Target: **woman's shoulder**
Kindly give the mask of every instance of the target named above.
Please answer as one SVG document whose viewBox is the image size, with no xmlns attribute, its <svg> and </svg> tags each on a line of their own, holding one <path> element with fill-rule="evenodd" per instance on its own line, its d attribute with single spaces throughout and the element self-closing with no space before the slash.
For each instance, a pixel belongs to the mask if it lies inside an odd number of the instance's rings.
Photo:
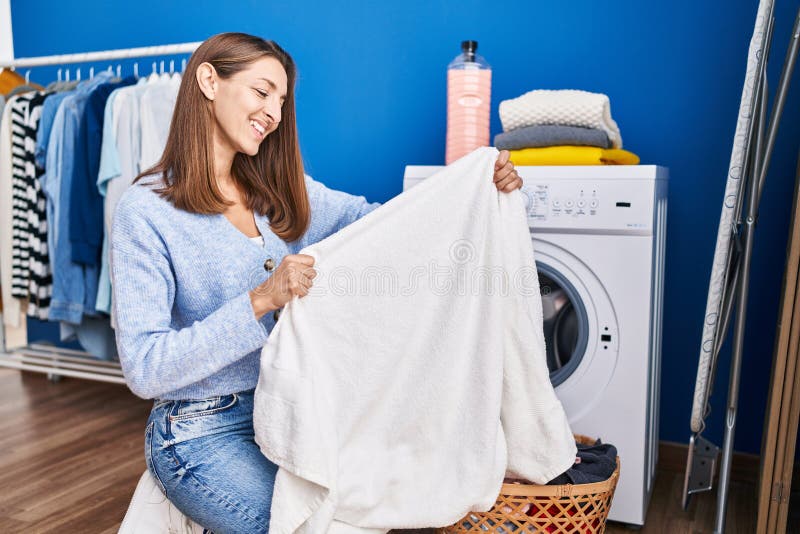
<svg viewBox="0 0 800 534">
<path fill-rule="evenodd" d="M 167 215 L 176 208 L 166 199 L 161 196 L 157 191 L 161 184 L 161 179 L 160 175 L 150 175 L 144 177 L 135 183 L 130 185 L 121 196 L 116 208 L 117 215 L 118 213 L 158 218 L 161 214 Z"/>
<path fill-rule="evenodd" d="M 318 192 L 318 190 L 321 186 L 324 187 L 324 185 L 319 182 L 315 181 L 309 174 L 304 174 L 304 179 L 307 192 L 310 195 Z"/>
<path fill-rule="evenodd" d="M 307 194 L 309 199 L 313 204 L 319 201 L 326 199 L 332 195 L 340 194 L 341 192 L 331 188 L 322 182 L 316 180 L 311 176 L 307 174 L 304 174 L 305 185 Z"/>
<path fill-rule="evenodd" d="M 125 250 L 135 250 L 139 252 L 146 249 L 155 248 L 160 249 L 167 238 L 178 214 L 176 208 L 166 199 L 157 192 L 159 185 L 151 176 L 146 176 L 139 181 L 129 186 L 121 196 L 114 211 L 111 235 L 111 245 L 114 251 Z"/>
</svg>

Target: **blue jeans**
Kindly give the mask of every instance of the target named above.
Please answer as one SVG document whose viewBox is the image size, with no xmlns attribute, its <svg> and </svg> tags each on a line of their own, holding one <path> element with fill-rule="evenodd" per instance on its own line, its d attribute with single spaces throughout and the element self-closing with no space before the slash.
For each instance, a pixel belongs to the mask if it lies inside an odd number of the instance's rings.
<svg viewBox="0 0 800 534">
<path fill-rule="evenodd" d="M 254 440 L 253 419 L 253 390 L 244 392 L 201 400 L 156 401 L 148 420 L 145 435 L 145 455 L 148 468 L 167 497 L 182 512 L 197 523 L 217 534 L 238 533 L 268 533 L 273 488 L 278 468 L 263 455 Z"/>
</svg>

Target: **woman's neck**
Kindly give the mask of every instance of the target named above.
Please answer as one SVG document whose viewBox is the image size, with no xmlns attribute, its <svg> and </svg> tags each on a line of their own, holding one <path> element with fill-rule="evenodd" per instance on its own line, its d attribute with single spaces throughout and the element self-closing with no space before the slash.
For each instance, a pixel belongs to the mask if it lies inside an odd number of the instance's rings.
<svg viewBox="0 0 800 534">
<path fill-rule="evenodd" d="M 237 185 L 233 176 L 232 169 L 233 160 L 235 156 L 235 151 L 229 147 L 226 146 L 217 139 L 215 139 L 214 148 L 214 173 L 217 185 L 223 195 L 229 200 L 238 201 L 239 195 Z"/>
</svg>

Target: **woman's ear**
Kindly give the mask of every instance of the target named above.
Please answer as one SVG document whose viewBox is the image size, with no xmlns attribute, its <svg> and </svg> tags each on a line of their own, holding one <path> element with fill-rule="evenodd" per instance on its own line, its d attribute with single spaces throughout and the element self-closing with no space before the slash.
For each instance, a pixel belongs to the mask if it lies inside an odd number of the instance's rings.
<svg viewBox="0 0 800 534">
<path fill-rule="evenodd" d="M 218 85 L 217 74 L 215 69 L 210 63 L 204 62 L 199 65 L 196 71 L 196 79 L 201 91 L 206 97 L 208 99 L 212 101 L 214 100 Z"/>
</svg>

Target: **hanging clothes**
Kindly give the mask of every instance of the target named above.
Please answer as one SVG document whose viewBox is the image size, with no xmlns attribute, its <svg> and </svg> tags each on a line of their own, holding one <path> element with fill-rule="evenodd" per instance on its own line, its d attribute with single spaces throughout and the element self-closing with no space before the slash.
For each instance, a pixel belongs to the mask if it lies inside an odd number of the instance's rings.
<svg viewBox="0 0 800 534">
<path fill-rule="evenodd" d="M 56 230 L 53 226 L 52 210 L 42 185 L 47 181 L 46 157 L 48 144 L 56 112 L 63 99 L 70 95 L 69 91 L 48 94 L 43 104 L 37 131 L 34 152 L 34 163 L 40 171 L 38 178 L 38 185 L 44 205 L 41 212 L 37 216 L 46 223 L 40 227 L 45 228 L 44 236 L 40 239 L 38 253 L 33 255 L 32 261 L 36 262 L 37 258 L 41 258 L 41 265 L 31 264 L 31 293 L 38 304 L 37 317 L 43 320 L 49 320 L 49 309 L 53 286 L 51 253 L 54 246 L 53 236 Z"/>
<path fill-rule="evenodd" d="M 24 299 L 20 299 L 12 295 L 13 217 L 12 197 L 13 198 L 11 138 L 12 134 L 11 116 L 13 97 L 4 108 L 2 118 L 0 122 L 0 296 L 2 300 L 4 333 L 6 349 L 10 350 L 27 344 L 27 325 L 25 315 L 27 304 Z"/>
<path fill-rule="evenodd" d="M 72 262 L 88 266 L 100 267 L 100 255 L 103 238 L 103 199 L 96 186 L 101 154 L 104 112 L 108 98 L 115 89 L 132 85 L 137 81 L 131 77 L 118 82 L 102 83 L 92 90 L 87 97 L 85 108 L 80 120 L 77 142 L 86 157 L 75 157 L 68 205 L 70 256 Z M 90 303 L 92 311 L 96 309 L 96 292 Z"/>
<path fill-rule="evenodd" d="M 81 82 L 52 82 L 45 91 L 10 71 L 1 71 L 0 82 L 8 81 L 7 91 L 15 94 L 11 97 L 0 95 L 0 280 L 4 332 L 8 348 L 27 345 L 27 316 L 60 323 L 60 340 L 77 339 L 86 351 L 101 359 L 116 359 L 108 259 L 107 236 L 118 200 L 145 164 L 149 167 L 160 159 L 167 137 L 181 76 L 166 74 L 120 80 L 107 71 Z"/>
<path fill-rule="evenodd" d="M 165 147 L 172 115 L 181 78 L 164 74 L 150 82 L 141 97 L 140 105 L 141 139 L 140 170 L 144 171 L 150 168 L 159 161 Z"/>
<path fill-rule="evenodd" d="M 46 179 L 42 184 L 48 199 L 48 217 L 52 222 L 53 245 L 50 258 L 53 275 L 53 290 L 50 312 L 50 320 L 65 321 L 74 324 L 80 324 L 84 313 L 94 314 L 98 275 L 96 266 L 76 264 L 71 259 L 69 236 L 69 213 L 71 186 L 77 159 L 86 159 L 85 151 L 81 151 L 78 144 L 80 120 L 91 90 L 110 79 L 111 75 L 105 71 L 78 86 L 75 91 L 61 102 L 55 116 L 49 143 Z"/>
<path fill-rule="evenodd" d="M 27 312 L 29 316 L 46 319 L 49 305 L 49 263 L 46 239 L 47 234 L 46 199 L 40 185 L 41 170 L 35 163 L 35 139 L 43 105 L 48 95 L 42 92 L 30 92 L 19 96 L 13 103 L 11 112 L 12 130 L 13 227 L 12 284 L 12 295 L 24 299 L 30 297 Z"/>
<path fill-rule="evenodd" d="M 108 237 L 118 201 L 137 175 L 142 172 L 141 161 L 154 162 L 160 158 L 165 146 L 178 89 L 181 81 L 181 75 L 173 75 L 168 79 L 163 76 L 154 76 L 140 79 L 136 85 L 123 88 L 114 92 L 105 112 L 110 113 L 112 128 L 105 128 L 97 184 L 99 192 L 105 196 L 104 209 L 105 234 L 104 238 L 96 310 L 111 314 L 111 326 L 117 325 L 113 310 L 109 265 Z M 143 156 L 143 144 L 147 153 Z M 156 100 L 160 94 L 163 100 Z M 154 138 L 161 139 L 157 143 Z"/>
<path fill-rule="evenodd" d="M 127 88 L 134 90 L 145 81 L 141 78 L 135 86 L 123 87 L 118 89 L 111 93 L 105 107 L 100 158 L 96 183 L 97 190 L 103 200 L 103 236 L 100 259 L 100 270 L 98 284 L 98 292 L 95 307 L 96 311 L 108 314 L 111 308 L 111 290 L 108 260 L 108 239 L 111 221 L 109 217 L 108 181 L 119 174 L 119 157 L 116 144 L 117 131 L 120 123 L 120 115 L 114 112 L 116 102 Z M 115 327 L 114 318 L 111 317 L 111 327 Z"/>
</svg>

